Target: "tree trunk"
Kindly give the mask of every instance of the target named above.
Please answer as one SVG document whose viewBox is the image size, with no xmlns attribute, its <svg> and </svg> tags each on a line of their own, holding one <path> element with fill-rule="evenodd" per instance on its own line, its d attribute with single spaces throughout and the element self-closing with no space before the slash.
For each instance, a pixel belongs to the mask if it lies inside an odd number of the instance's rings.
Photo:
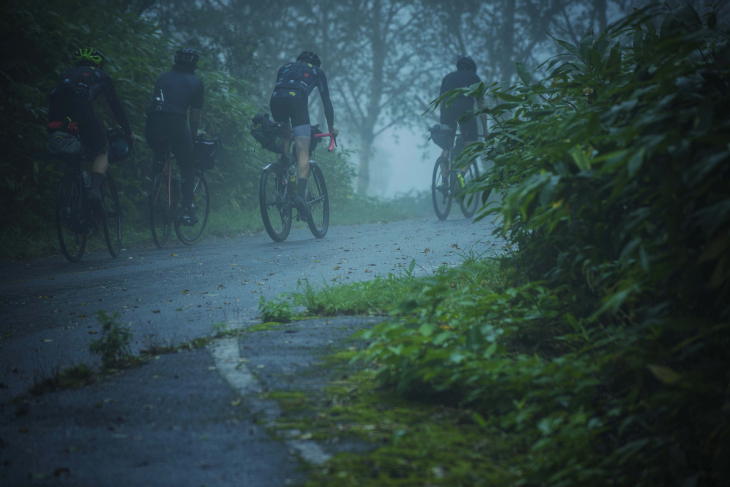
<svg viewBox="0 0 730 487">
<path fill-rule="evenodd" d="M 515 69 L 513 61 L 514 47 L 514 31 L 516 7 L 516 0 L 504 0 L 504 22 L 502 30 L 502 38 L 503 48 L 501 58 L 501 70 L 502 68 L 501 78 L 502 82 L 509 82 Z"/>
<path fill-rule="evenodd" d="M 357 184 L 357 193 L 363 196 L 366 196 L 370 180 L 370 159 L 372 150 L 373 140 L 372 136 L 369 138 L 362 136 L 361 147 Z"/>
<path fill-rule="evenodd" d="M 381 22 L 382 16 L 380 0 L 375 0 L 373 7 L 371 37 L 373 60 L 371 84 L 371 91 L 365 119 L 361 131 L 362 148 L 360 156 L 357 189 L 358 194 L 365 196 L 369 187 L 370 175 L 370 159 L 372 147 L 375 136 L 375 128 L 380 114 L 383 89 L 384 66 L 387 47 L 381 34 L 383 27 Z"/>
<path fill-rule="evenodd" d="M 594 7 L 596 11 L 596 15 L 598 24 L 598 36 L 604 33 L 607 27 L 607 0 L 594 0 Z"/>
</svg>

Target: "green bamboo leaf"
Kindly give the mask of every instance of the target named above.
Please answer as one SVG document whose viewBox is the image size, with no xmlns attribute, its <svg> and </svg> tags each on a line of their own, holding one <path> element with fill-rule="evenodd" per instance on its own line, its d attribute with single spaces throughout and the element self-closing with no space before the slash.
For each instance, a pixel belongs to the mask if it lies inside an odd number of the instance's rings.
<svg viewBox="0 0 730 487">
<path fill-rule="evenodd" d="M 524 65 L 523 63 L 517 62 L 516 65 L 516 69 L 519 76 L 524 85 L 529 86 L 530 80 L 530 75 L 527 69 Z"/>
<path fill-rule="evenodd" d="M 676 372 L 670 368 L 665 366 L 658 365 L 652 364 L 648 364 L 647 367 L 655 378 L 656 378 L 663 383 L 668 385 L 672 385 L 676 383 L 681 379 L 681 375 Z"/>
</svg>

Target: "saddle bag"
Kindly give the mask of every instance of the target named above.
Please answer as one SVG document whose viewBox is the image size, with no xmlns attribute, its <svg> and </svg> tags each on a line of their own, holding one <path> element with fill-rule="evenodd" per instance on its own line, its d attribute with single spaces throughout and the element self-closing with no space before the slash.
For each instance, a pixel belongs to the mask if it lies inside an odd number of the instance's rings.
<svg viewBox="0 0 730 487">
<path fill-rule="evenodd" d="M 260 143 L 262 147 L 277 154 L 282 154 L 284 151 L 284 142 L 282 134 L 282 129 L 281 125 L 271 120 L 268 114 L 263 114 L 259 113 L 252 118 L 252 123 L 250 132 L 254 139 Z"/>
<path fill-rule="evenodd" d="M 441 124 L 437 124 L 429 128 L 431 135 L 430 139 L 434 141 L 440 148 L 444 150 L 448 150 L 452 148 L 453 143 L 454 131 L 447 125 Z"/>
<path fill-rule="evenodd" d="M 61 131 L 56 131 L 51 133 L 46 141 L 46 146 L 48 150 L 52 155 L 61 159 L 67 162 L 72 162 L 80 157 L 82 153 L 82 145 L 81 140 L 77 136 Z"/>
</svg>

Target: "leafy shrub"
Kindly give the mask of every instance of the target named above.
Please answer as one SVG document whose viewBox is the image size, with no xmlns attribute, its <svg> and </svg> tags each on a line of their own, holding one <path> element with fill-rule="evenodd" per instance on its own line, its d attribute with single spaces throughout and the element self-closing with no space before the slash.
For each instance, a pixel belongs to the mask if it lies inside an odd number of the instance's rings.
<svg viewBox="0 0 730 487">
<path fill-rule="evenodd" d="M 91 342 L 89 349 L 91 353 L 101 356 L 103 368 L 113 368 L 126 363 L 132 357 L 130 345 L 132 338 L 132 333 L 129 326 L 121 324 L 119 320 L 119 314 L 115 312 L 112 316 L 107 315 L 104 311 L 97 312 L 97 320 L 102 326 L 102 333 L 100 338 Z"/>
<path fill-rule="evenodd" d="M 259 302 L 259 312 L 261 315 L 261 319 L 266 322 L 289 323 L 292 319 L 293 311 L 291 303 L 283 300 L 273 301 L 268 301 L 261 295 Z"/>
<path fill-rule="evenodd" d="M 500 190 L 504 197 L 501 207 L 481 209 L 481 217 L 496 213 L 511 250 L 501 261 L 510 281 L 502 292 L 474 289 L 470 299 L 457 303 L 444 298 L 447 282 L 437 279 L 417 305 L 421 315 L 404 323 L 383 324 L 365 335 L 375 341 L 360 357 L 380 365 L 380 381 L 405 393 L 443 393 L 475 408 L 482 424 L 499 428 L 524 446 L 525 454 L 513 460 L 516 485 L 723 485 L 730 476 L 730 437 L 728 384 L 730 365 L 730 205 L 729 192 L 730 46 L 727 28 L 718 26 L 715 12 L 701 17 L 687 5 L 671 12 L 638 11 L 596 39 L 589 32 L 577 46 L 557 40 L 566 52 L 547 63 L 548 77 L 532 85 L 525 66 L 516 66 L 522 85 L 505 89 L 493 84 L 459 91 L 493 98 L 497 105 L 486 111 L 497 125 L 486 141 L 465 150 L 464 159 L 488 156 L 494 168 L 470 188 L 474 191 Z"/>
</svg>

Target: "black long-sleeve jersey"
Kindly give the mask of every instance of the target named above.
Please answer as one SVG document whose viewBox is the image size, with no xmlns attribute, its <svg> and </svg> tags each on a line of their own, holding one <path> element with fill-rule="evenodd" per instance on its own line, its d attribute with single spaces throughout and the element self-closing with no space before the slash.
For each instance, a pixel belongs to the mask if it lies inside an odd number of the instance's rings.
<svg viewBox="0 0 730 487">
<path fill-rule="evenodd" d="M 481 82 L 480 77 L 474 72 L 467 70 L 457 70 L 447 75 L 443 78 L 440 90 L 441 95 L 455 89 L 472 86 L 473 84 Z M 442 103 L 440 109 L 441 119 L 441 123 L 451 125 L 465 112 L 474 109 L 474 99 L 463 95 L 459 95 L 450 106 L 445 106 L 446 104 Z"/>
<path fill-rule="evenodd" d="M 315 87 L 318 88 L 324 107 L 325 116 L 329 127 L 334 126 L 334 111 L 329 92 L 326 76 L 322 69 L 312 64 L 303 62 L 293 62 L 280 67 L 277 73 L 276 83 L 273 96 L 278 97 L 291 96 L 308 98 Z"/>
<path fill-rule="evenodd" d="M 75 94 L 87 99 L 92 104 L 99 95 L 104 94 L 117 121 L 126 134 L 132 134 L 128 119 L 116 92 L 113 81 L 109 75 L 101 69 L 90 65 L 80 65 L 64 70 L 51 93 L 51 100 L 58 97 L 62 97 L 68 94 Z"/>
<path fill-rule="evenodd" d="M 174 69 L 161 75 L 156 81 L 153 94 L 153 100 L 147 111 L 148 114 L 158 112 L 175 114 L 187 117 L 188 108 L 202 109 L 204 101 L 204 86 L 202 81 L 194 74 L 188 71 L 181 69 Z"/>
</svg>

